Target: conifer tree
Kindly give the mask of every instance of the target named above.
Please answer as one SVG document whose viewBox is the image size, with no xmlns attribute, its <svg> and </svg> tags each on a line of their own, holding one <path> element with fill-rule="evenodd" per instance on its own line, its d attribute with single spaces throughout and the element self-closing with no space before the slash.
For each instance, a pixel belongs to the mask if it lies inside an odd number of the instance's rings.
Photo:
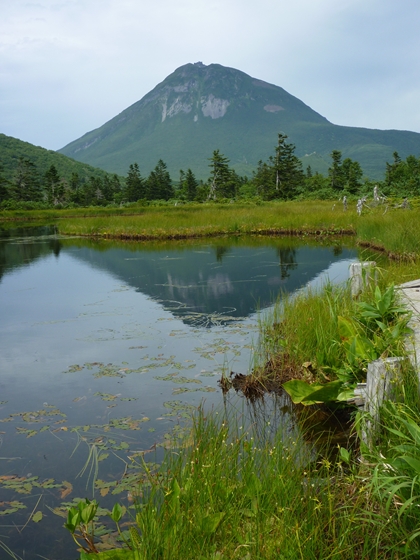
<svg viewBox="0 0 420 560">
<path fill-rule="evenodd" d="M 146 198 L 146 187 L 145 180 L 141 176 L 138 164 L 134 163 L 135 164 L 130 164 L 128 173 L 126 179 L 125 197 L 128 202 L 135 202 L 138 200 Z"/>
<path fill-rule="evenodd" d="M 197 195 L 197 191 L 198 183 L 194 174 L 191 170 L 190 167 L 187 171 L 185 178 L 185 187 L 186 197 L 188 201 L 194 201 Z"/>
<path fill-rule="evenodd" d="M 277 145 L 275 149 L 275 155 L 269 157 L 268 163 L 259 162 L 257 171 L 254 177 L 254 183 L 260 196 L 267 200 L 276 199 L 292 199 L 296 197 L 300 187 L 303 183 L 304 179 L 304 174 L 302 169 L 302 165 L 299 159 L 294 153 L 295 148 L 294 144 L 286 142 L 287 136 L 279 132 Z"/>
<path fill-rule="evenodd" d="M 221 150 L 215 150 L 209 164 L 210 169 L 209 190 L 208 199 L 229 198 L 235 197 L 240 182 L 238 177 L 234 170 L 229 167 L 229 159 L 219 152 Z"/>
<path fill-rule="evenodd" d="M 121 192 L 121 185 L 118 177 L 115 173 L 113 176 L 106 175 L 103 180 L 102 185 L 102 189 L 103 195 L 106 200 L 110 202 L 115 200 L 116 195 Z"/>
<path fill-rule="evenodd" d="M 332 161 L 332 166 L 328 169 L 330 185 L 336 192 L 339 192 L 345 190 L 352 194 L 356 194 L 361 185 L 361 181 L 363 174 L 362 168 L 358 162 L 354 161 L 350 158 L 346 158 L 342 163 L 342 153 L 336 149 L 331 153 Z"/>
<path fill-rule="evenodd" d="M 45 174 L 44 183 L 48 204 L 55 205 L 61 202 L 63 202 L 65 193 L 64 184 L 61 179 L 55 166 L 52 164 Z"/>
<path fill-rule="evenodd" d="M 269 186 L 273 181 L 273 176 L 272 167 L 267 163 L 260 160 L 258 163 L 257 171 L 255 173 L 253 180 L 256 189 L 256 193 L 263 198 L 266 199 L 268 194 Z"/>
<path fill-rule="evenodd" d="M 40 201 L 42 197 L 41 187 L 37 170 L 35 164 L 27 158 L 20 157 L 18 163 L 14 178 L 12 182 L 10 191 L 13 199 L 17 201 Z"/>
<path fill-rule="evenodd" d="M 276 187 L 276 192 L 279 193 L 279 198 L 286 199 L 296 198 L 297 193 L 297 189 L 303 182 L 304 177 L 301 162 L 298 157 L 294 154 L 295 149 L 295 145 L 286 142 L 288 136 L 278 133 L 278 143 L 275 152 L 276 152 L 274 164 Z"/>
<path fill-rule="evenodd" d="M 331 154 L 332 162 L 332 166 L 328 169 L 328 173 L 330 180 L 331 187 L 338 192 L 344 188 L 344 178 L 342 168 L 342 153 L 337 150 L 333 150 Z"/>
<path fill-rule="evenodd" d="M 174 197 L 174 191 L 171 179 L 165 163 L 160 159 L 154 169 L 150 174 L 147 180 L 147 198 L 151 200 L 168 200 Z"/>
<path fill-rule="evenodd" d="M 342 168 L 342 172 L 344 179 L 344 185 L 347 191 L 352 194 L 356 194 L 361 185 L 361 181 L 363 174 L 362 168 L 358 162 L 351 159 L 347 158 L 343 161 Z"/>
<path fill-rule="evenodd" d="M 80 184 L 80 178 L 77 172 L 73 172 L 71 176 L 69 185 L 71 190 L 74 191 L 75 191 L 79 188 Z"/>
</svg>

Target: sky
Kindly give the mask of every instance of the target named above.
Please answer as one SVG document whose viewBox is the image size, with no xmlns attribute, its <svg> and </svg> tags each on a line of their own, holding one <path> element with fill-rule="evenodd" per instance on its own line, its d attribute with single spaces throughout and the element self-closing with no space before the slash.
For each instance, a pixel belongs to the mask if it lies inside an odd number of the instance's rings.
<svg viewBox="0 0 420 560">
<path fill-rule="evenodd" d="M 217 63 L 238 69 L 254 77 L 282 87 L 335 124 L 370 128 L 420 131 L 420 0 L 218 0 L 0 0 L 0 132 L 55 151 L 103 124 L 140 99 L 177 68 L 189 62 Z"/>
</svg>

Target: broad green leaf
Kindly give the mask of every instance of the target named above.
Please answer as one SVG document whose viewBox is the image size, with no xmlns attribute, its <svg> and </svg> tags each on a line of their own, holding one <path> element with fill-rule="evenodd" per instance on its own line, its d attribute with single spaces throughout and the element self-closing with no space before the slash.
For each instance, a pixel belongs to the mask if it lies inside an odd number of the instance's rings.
<svg viewBox="0 0 420 560">
<path fill-rule="evenodd" d="M 349 401 L 347 400 L 352 399 L 355 397 L 354 390 L 353 388 L 349 388 L 339 392 L 339 393 L 336 400 L 342 402 Z"/>
<path fill-rule="evenodd" d="M 301 380 L 293 379 L 283 384 L 284 390 L 288 393 L 292 400 L 296 404 L 301 403 L 302 400 L 315 391 L 323 387 L 321 384 L 315 383 L 311 385 Z"/>
<path fill-rule="evenodd" d="M 354 322 L 350 319 L 338 315 L 338 328 L 339 334 L 342 339 L 349 339 L 354 337 L 358 334 L 358 330 Z"/>
<path fill-rule="evenodd" d="M 111 517 L 114 522 L 118 523 L 124 514 L 126 509 L 127 508 L 123 507 L 118 503 L 116 503 L 113 508 L 111 513 Z"/>
<path fill-rule="evenodd" d="M 301 400 L 301 404 L 325 403 L 335 401 L 341 391 L 343 384 L 341 381 L 332 381 L 322 386 L 320 389 L 316 390 Z"/>
<path fill-rule="evenodd" d="M 387 290 L 386 290 L 381 299 L 378 303 L 378 308 L 382 315 L 383 317 L 389 311 L 391 306 L 393 303 L 395 298 L 394 295 L 394 286 L 391 284 Z"/>
<path fill-rule="evenodd" d="M 388 326 L 384 323 L 382 321 L 376 320 L 376 323 L 380 329 L 384 332 L 388 329 Z"/>
</svg>

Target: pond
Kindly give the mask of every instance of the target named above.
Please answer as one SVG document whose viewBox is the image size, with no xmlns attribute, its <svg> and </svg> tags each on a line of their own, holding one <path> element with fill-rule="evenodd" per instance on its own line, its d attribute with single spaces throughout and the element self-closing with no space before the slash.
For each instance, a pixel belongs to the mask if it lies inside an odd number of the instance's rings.
<svg viewBox="0 0 420 560">
<path fill-rule="evenodd" d="M 137 243 L 60 238 L 53 227 L 0 231 L 0 542 L 24 559 L 72 560 L 78 557 L 73 541 L 62 527 L 67 506 L 74 500 L 95 496 L 104 508 L 129 499 L 130 486 L 136 478 L 136 457 L 145 452 L 145 460 L 158 461 L 171 434 L 182 433 L 184 418 L 201 403 L 206 407 L 222 407 L 223 399 L 218 383 L 222 370 L 247 373 L 252 366 L 253 350 L 258 340 L 258 315 L 271 307 L 281 291 L 290 292 L 324 281 L 328 275 L 333 282 L 346 280 L 350 263 L 357 258 L 357 250 L 340 244 L 311 245 L 298 240 L 271 238 L 219 238 L 208 241 Z M 243 413 L 248 404 L 238 395 L 228 393 L 223 404 Z M 272 402 L 269 414 L 279 414 Z M 283 406 L 285 415 L 291 410 Z"/>
</svg>

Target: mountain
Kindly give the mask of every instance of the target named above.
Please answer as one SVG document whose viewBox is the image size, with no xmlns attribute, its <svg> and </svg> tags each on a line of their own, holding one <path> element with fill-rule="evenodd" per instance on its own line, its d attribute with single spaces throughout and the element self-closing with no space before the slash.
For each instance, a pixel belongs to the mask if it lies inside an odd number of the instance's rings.
<svg viewBox="0 0 420 560">
<path fill-rule="evenodd" d="M 88 164 L 77 161 L 57 152 L 40 147 L 0 133 L 0 164 L 3 168 L 2 172 L 2 176 L 9 181 L 13 179 L 17 166 L 19 158 L 29 159 L 34 163 L 40 176 L 43 176 L 48 169 L 54 164 L 60 177 L 70 180 L 72 174 L 77 173 L 81 181 L 87 180 L 92 176 L 96 178 L 104 178 L 108 173 L 102 169 L 95 168 Z"/>
<path fill-rule="evenodd" d="M 308 164 L 315 171 L 326 173 L 331 161 L 330 154 L 334 149 L 341 150 L 343 158 L 350 157 L 360 163 L 366 175 L 374 179 L 383 178 L 386 161 L 392 162 L 392 153 L 397 150 L 401 157 L 420 154 L 420 133 L 390 130 L 386 131 L 335 125 L 280 87 L 252 77 L 238 70 L 217 64 L 206 65 L 200 62 L 181 66 L 140 100 L 103 125 L 62 148 L 60 152 L 70 157 L 109 171 L 125 175 L 131 163 L 137 162 L 143 175 L 147 175 L 160 158 L 164 160 L 173 178 L 177 179 L 179 170 L 191 168 L 198 178 L 208 178 L 208 159 L 217 148 L 229 159 L 238 174 L 250 176 L 260 159 L 264 161 L 273 154 L 279 132 L 285 133 L 296 146 L 296 155 L 301 158 L 305 169 Z"/>
</svg>

